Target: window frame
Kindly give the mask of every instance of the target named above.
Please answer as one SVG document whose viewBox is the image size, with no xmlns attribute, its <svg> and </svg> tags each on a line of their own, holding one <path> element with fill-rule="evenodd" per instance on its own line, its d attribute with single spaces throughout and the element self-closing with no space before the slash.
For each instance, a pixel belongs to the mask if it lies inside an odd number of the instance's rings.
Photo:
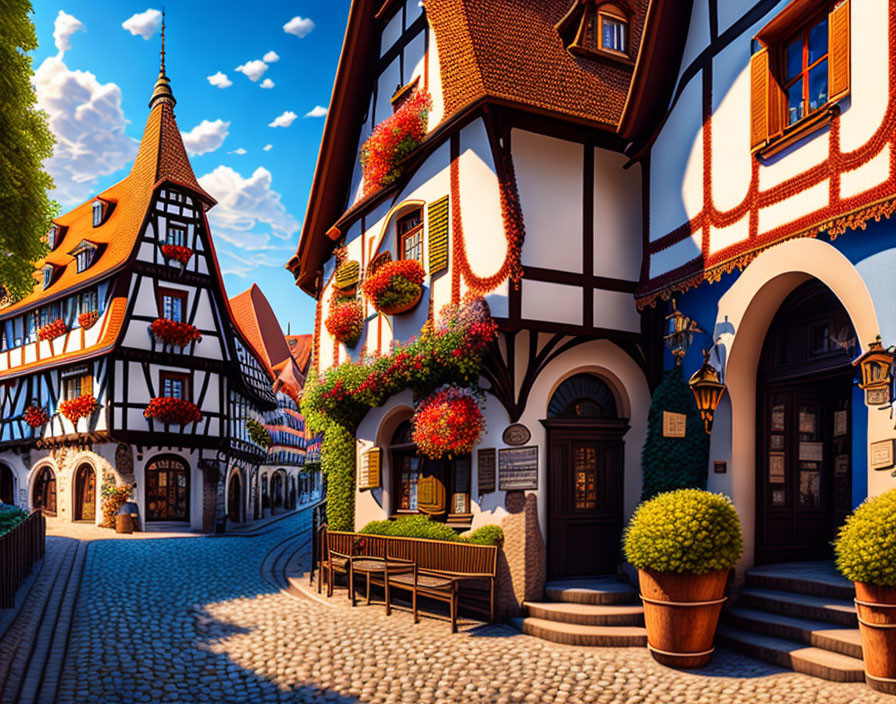
<svg viewBox="0 0 896 704">
<path fill-rule="evenodd" d="M 106 206 L 102 200 L 97 199 L 93 201 L 92 210 L 92 227 L 99 227 L 104 223 Z"/>
<path fill-rule="evenodd" d="M 822 22 L 827 22 L 830 13 L 830 9 L 823 8 L 803 22 L 798 29 L 791 33 L 788 38 L 780 43 L 777 47 L 777 58 L 781 79 L 781 86 L 784 97 L 784 113 L 783 122 L 785 130 L 793 127 L 823 109 L 832 101 L 828 98 L 824 104 L 820 105 L 813 110 L 804 112 L 802 116 L 790 124 L 788 113 L 789 108 L 788 95 L 789 88 L 799 81 L 803 81 L 802 98 L 805 105 L 809 106 L 809 76 L 811 71 L 823 62 L 829 62 L 830 54 L 830 48 L 829 43 L 823 56 L 811 64 L 808 63 L 809 43 L 811 31 Z M 798 39 L 802 42 L 801 59 L 801 71 L 791 79 L 787 79 L 786 69 L 787 65 L 787 52 L 790 45 Z M 830 83 L 827 76 L 826 83 Z"/>
<path fill-rule="evenodd" d="M 600 5 L 596 8 L 597 16 L 597 51 L 610 52 L 626 58 L 629 58 L 628 48 L 630 44 L 630 22 L 628 18 L 623 15 L 613 6 L 609 4 Z M 623 29 L 622 41 L 623 47 L 621 50 L 605 46 L 603 42 L 603 34 L 604 20 L 608 18 L 621 24 Z"/>
<path fill-rule="evenodd" d="M 191 373 L 168 370 L 159 370 L 159 396 L 168 396 L 164 393 L 166 381 L 177 382 L 181 382 L 183 391 L 181 396 L 176 398 L 192 402 L 192 375 Z"/>
<path fill-rule="evenodd" d="M 171 245 L 184 247 L 188 246 L 187 241 L 188 231 L 186 226 L 178 223 L 169 223 L 166 227 L 166 238 L 165 243 Z M 173 232 L 178 232 L 182 236 L 180 241 L 172 241 L 177 238 L 172 238 Z"/>
<path fill-rule="evenodd" d="M 397 259 L 404 260 L 414 259 L 420 263 L 423 264 L 425 254 L 424 249 L 424 218 L 423 205 L 410 210 L 395 219 L 396 237 L 398 245 Z M 420 239 L 418 244 L 419 250 L 419 257 L 414 257 L 406 256 L 406 248 L 405 244 L 407 240 L 418 235 Z M 416 215 L 419 217 L 419 223 L 404 233 L 401 232 L 401 224 Z"/>
<path fill-rule="evenodd" d="M 181 300 L 182 312 L 181 318 L 178 322 L 187 322 L 186 319 L 188 317 L 187 306 L 189 293 L 186 291 L 159 286 L 157 290 L 157 302 L 159 317 L 166 319 L 164 301 L 165 297 L 176 298 Z M 173 317 L 168 319 L 175 320 Z"/>
<path fill-rule="evenodd" d="M 72 400 L 88 393 L 93 395 L 93 374 L 89 366 L 79 365 L 60 372 L 60 382 L 62 386 L 60 398 L 63 400 Z M 77 382 L 77 393 L 73 394 L 70 384 Z"/>
</svg>

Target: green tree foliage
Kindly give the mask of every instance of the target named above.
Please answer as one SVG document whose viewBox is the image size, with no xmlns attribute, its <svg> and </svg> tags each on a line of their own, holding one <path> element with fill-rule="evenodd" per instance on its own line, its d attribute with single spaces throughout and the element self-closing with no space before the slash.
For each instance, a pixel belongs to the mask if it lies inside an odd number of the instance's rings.
<svg viewBox="0 0 896 704">
<path fill-rule="evenodd" d="M 677 366 L 665 373 L 663 380 L 655 390 L 649 411 L 647 437 L 642 450 L 642 463 L 643 479 L 641 500 L 647 500 L 660 493 L 683 488 L 706 489 L 709 446 L 709 436 L 706 432 L 692 393 L 684 378 L 681 366 Z M 665 411 L 683 414 L 687 416 L 685 438 L 663 437 L 663 415 Z"/>
<path fill-rule="evenodd" d="M 47 191 L 53 187 L 53 179 L 42 169 L 42 162 L 52 155 L 53 138 L 44 113 L 36 109 L 36 94 L 30 80 L 33 74 L 31 57 L 27 54 L 38 46 L 30 14 L 32 9 L 29 0 L 4 0 L 0 5 L 0 282 L 13 297 L 20 297 L 32 291 L 34 263 L 46 252 L 45 235 L 59 207 L 48 198 Z"/>
</svg>

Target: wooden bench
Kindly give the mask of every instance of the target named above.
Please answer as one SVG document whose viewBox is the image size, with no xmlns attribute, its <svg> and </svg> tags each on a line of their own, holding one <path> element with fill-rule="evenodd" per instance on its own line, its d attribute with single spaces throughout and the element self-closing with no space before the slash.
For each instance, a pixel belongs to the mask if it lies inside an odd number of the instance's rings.
<svg viewBox="0 0 896 704">
<path fill-rule="evenodd" d="M 492 623 L 495 619 L 495 586 L 497 563 L 497 547 L 464 543 L 330 531 L 327 537 L 327 550 L 329 563 L 328 584 L 328 596 L 332 594 L 332 581 L 337 570 L 348 574 L 350 595 L 354 602 L 354 575 L 366 576 L 369 602 L 370 583 L 382 586 L 386 593 L 386 609 L 390 611 L 389 599 L 391 589 L 396 588 L 411 592 L 414 621 L 419 622 L 418 597 L 422 596 L 448 603 L 452 633 L 457 631 L 457 613 L 460 605 L 483 615 Z"/>
</svg>

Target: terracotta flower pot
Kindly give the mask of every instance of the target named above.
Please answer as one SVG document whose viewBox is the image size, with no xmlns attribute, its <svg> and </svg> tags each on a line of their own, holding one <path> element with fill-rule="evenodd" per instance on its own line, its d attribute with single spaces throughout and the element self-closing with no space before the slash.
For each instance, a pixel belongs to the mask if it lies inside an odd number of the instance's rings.
<svg viewBox="0 0 896 704">
<path fill-rule="evenodd" d="M 699 575 L 689 574 L 661 573 L 648 570 L 639 570 L 640 587 L 648 639 L 648 648 L 656 661 L 668 666 L 687 669 L 700 668 L 708 663 L 714 649 L 713 640 L 722 606 L 726 598 L 724 594 L 728 575 L 728 570 L 718 570 Z"/>
<path fill-rule="evenodd" d="M 422 286 L 418 286 L 416 296 L 412 299 L 402 305 L 395 305 L 391 306 L 387 305 L 382 306 L 379 311 L 387 315 L 398 315 L 409 311 L 415 307 L 420 302 L 422 295 Z"/>
<path fill-rule="evenodd" d="M 866 682 L 872 689 L 889 694 L 896 694 L 896 587 L 886 587 L 863 583 L 855 582 L 856 601 L 866 674 Z"/>
</svg>

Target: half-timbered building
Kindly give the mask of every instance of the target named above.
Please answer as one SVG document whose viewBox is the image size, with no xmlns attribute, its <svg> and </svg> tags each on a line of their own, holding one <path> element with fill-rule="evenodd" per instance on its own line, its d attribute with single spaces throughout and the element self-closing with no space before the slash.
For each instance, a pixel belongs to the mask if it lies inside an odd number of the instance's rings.
<svg viewBox="0 0 896 704">
<path fill-rule="evenodd" d="M 225 472 L 240 471 L 247 476 L 266 460 L 266 449 L 251 438 L 246 424 L 277 407 L 265 364 L 234 323 L 225 293 L 205 212 L 216 203 L 198 182 L 188 160 L 174 116 L 175 101 L 164 68 L 164 51 L 162 67 L 149 104 L 150 112 L 131 172 L 119 183 L 56 219 L 48 235 L 49 254 L 37 263 L 35 291 L 0 311 L 0 475 L 4 494 L 0 498 L 68 520 L 101 521 L 102 490 L 106 485 L 137 484 L 133 492 L 144 526 L 173 525 L 209 531 L 224 521 Z"/>
</svg>

